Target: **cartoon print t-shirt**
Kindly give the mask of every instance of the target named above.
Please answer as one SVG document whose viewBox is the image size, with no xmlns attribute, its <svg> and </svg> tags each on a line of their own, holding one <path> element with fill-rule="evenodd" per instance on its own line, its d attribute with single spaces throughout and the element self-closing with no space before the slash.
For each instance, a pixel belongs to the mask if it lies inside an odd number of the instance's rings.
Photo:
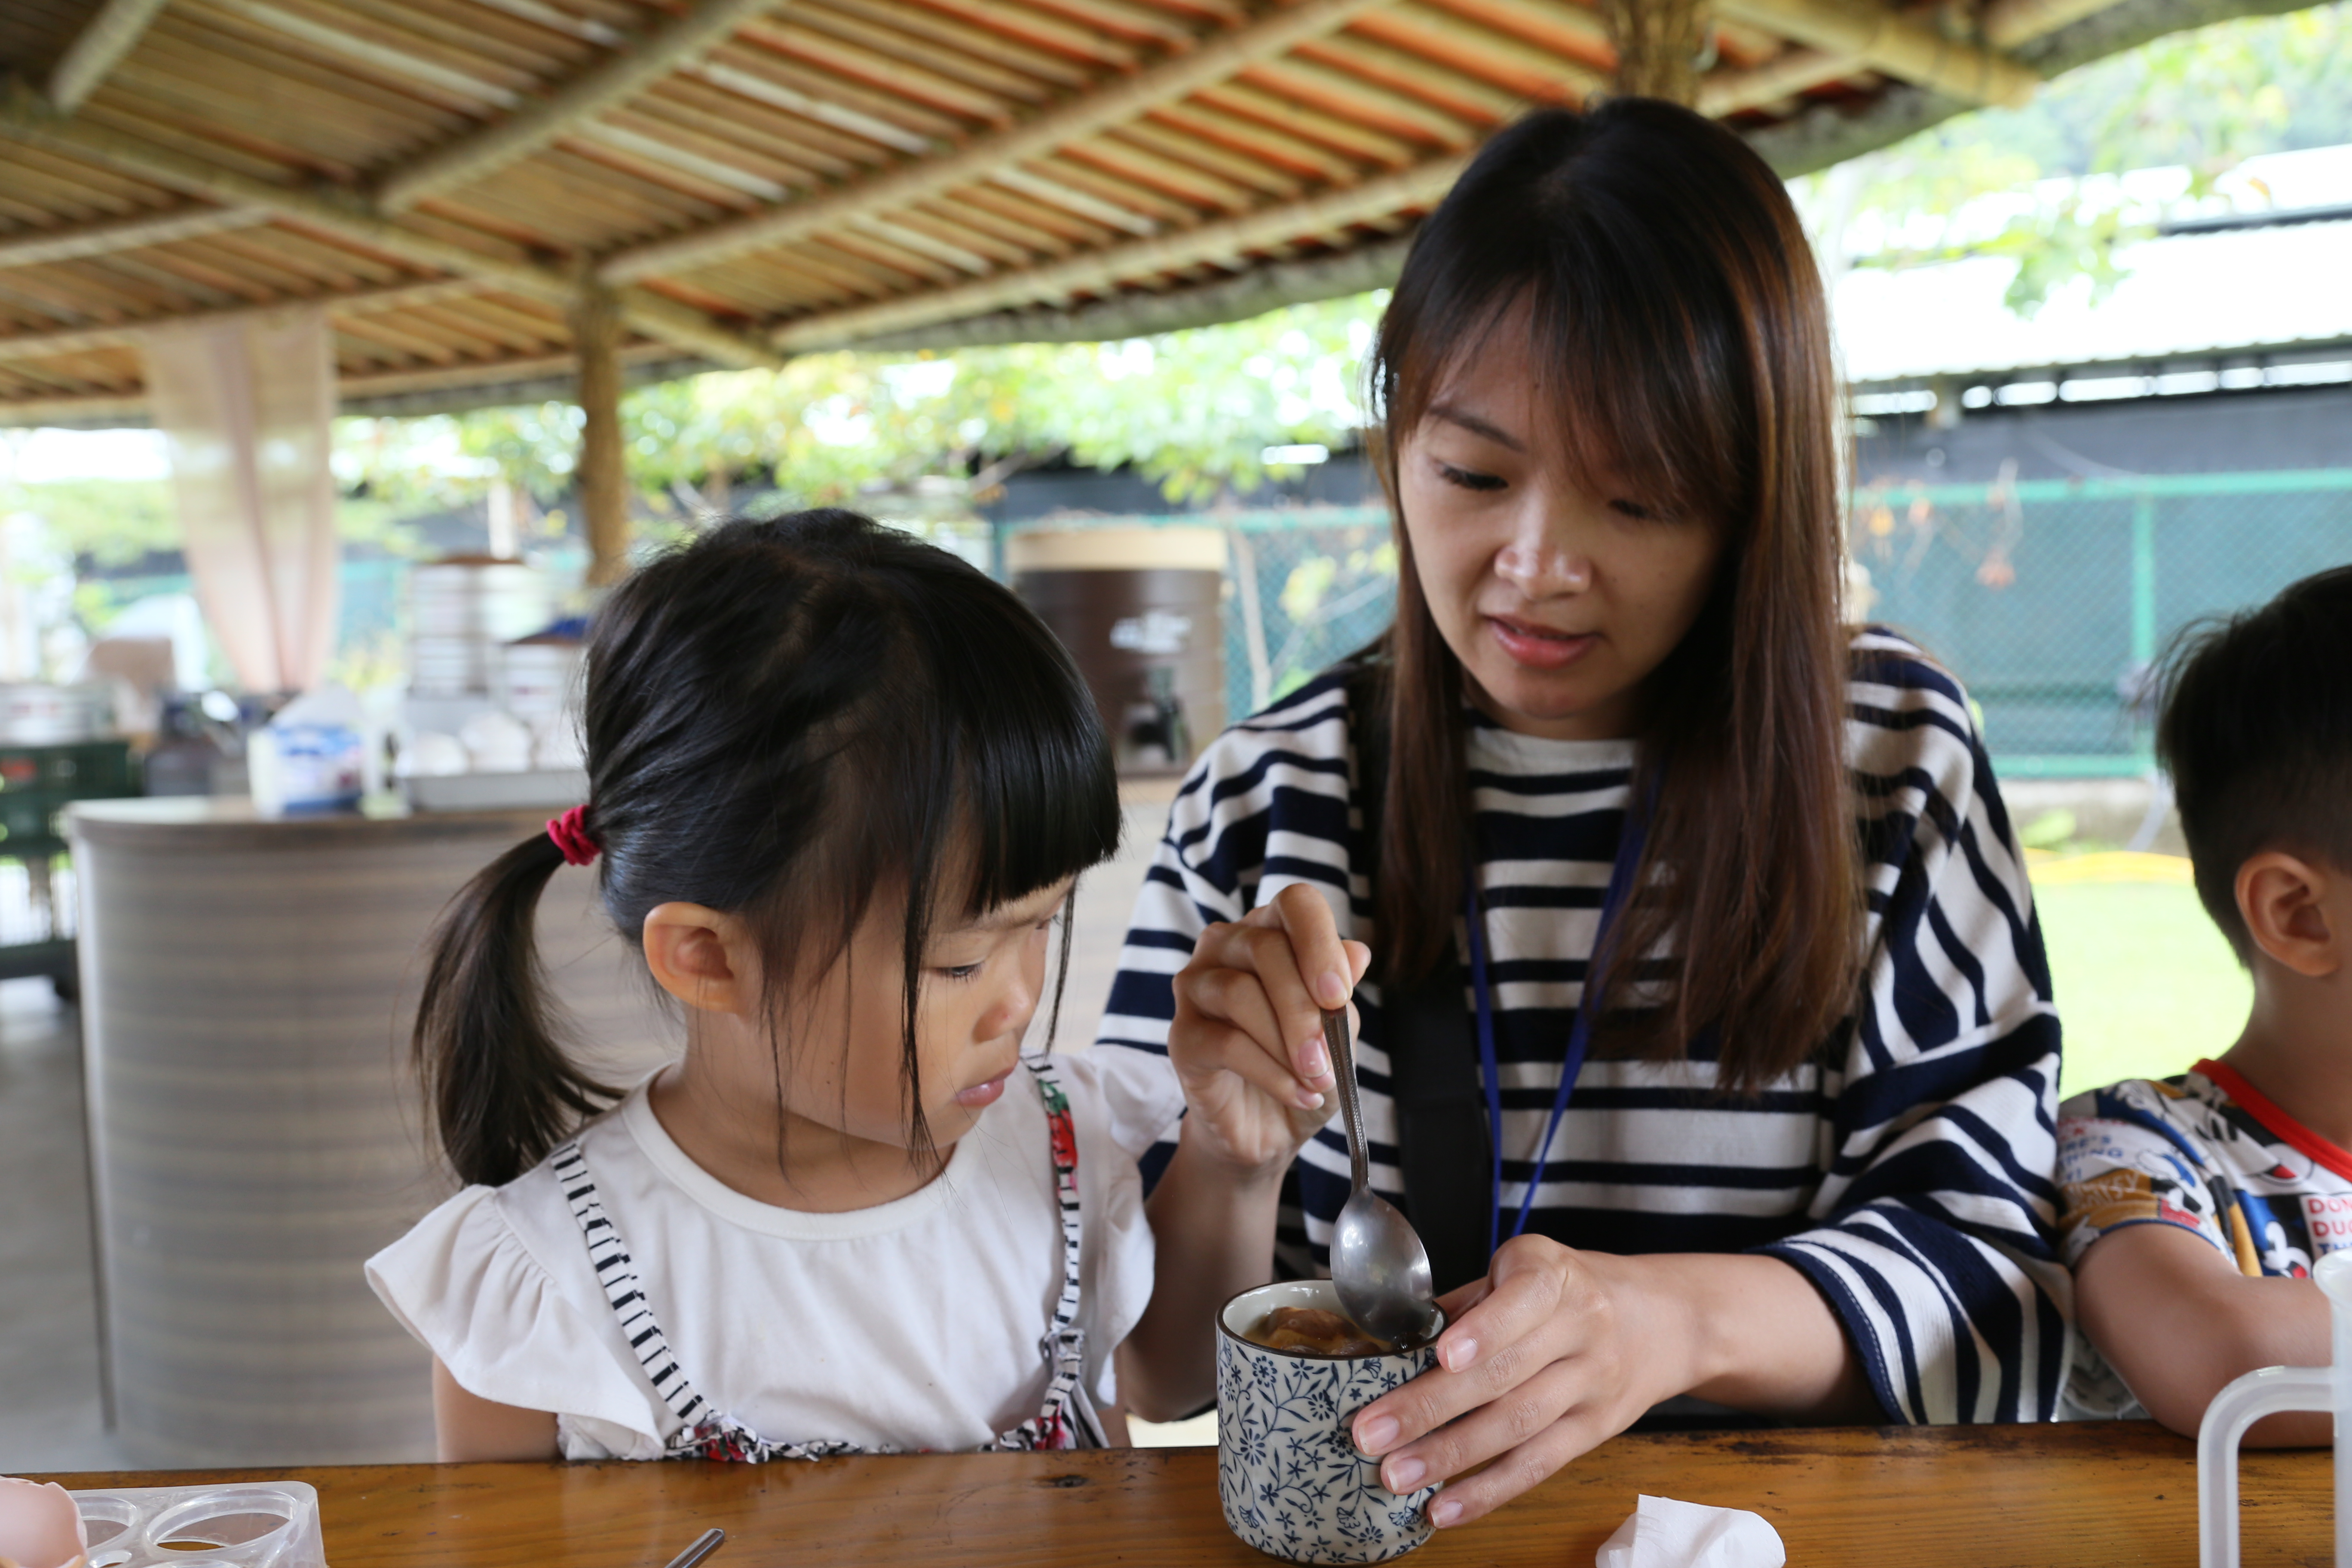
<svg viewBox="0 0 2352 1568">
<path fill-rule="evenodd" d="M 2103 1235 L 2130 1225 L 2172 1224 L 2200 1234 L 2248 1276 L 2307 1277 L 2316 1258 L 2352 1244 L 2352 1153 L 2305 1128 L 2225 1065 L 2202 1060 L 2188 1073 L 2165 1080 L 2129 1080 L 2074 1097 L 2062 1106 L 2058 1126 L 2059 1173 L 2067 1206 L 2059 1228 L 2070 1268 Z M 2145 1408 L 2079 1331 L 2061 1418 L 2145 1417 Z"/>
</svg>

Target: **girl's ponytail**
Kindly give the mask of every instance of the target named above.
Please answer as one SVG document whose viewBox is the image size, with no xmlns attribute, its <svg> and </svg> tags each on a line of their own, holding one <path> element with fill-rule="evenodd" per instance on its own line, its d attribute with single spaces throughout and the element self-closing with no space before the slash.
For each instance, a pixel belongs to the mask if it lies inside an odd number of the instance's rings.
<svg viewBox="0 0 2352 1568">
<path fill-rule="evenodd" d="M 513 847 L 468 882 L 446 909 L 430 940 L 430 955 L 413 1039 L 415 1060 L 446 1157 L 462 1180 L 470 1184 L 502 1185 L 534 1166 L 580 1120 L 607 1107 L 619 1094 L 583 1074 L 562 1051 L 535 942 L 535 914 L 541 892 L 568 855 L 544 832 Z"/>
</svg>

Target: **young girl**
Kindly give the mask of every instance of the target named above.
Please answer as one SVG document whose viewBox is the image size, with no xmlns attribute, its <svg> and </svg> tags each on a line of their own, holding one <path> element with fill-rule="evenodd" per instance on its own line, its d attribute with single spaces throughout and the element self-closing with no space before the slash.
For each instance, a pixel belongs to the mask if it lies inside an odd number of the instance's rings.
<svg viewBox="0 0 2352 1568">
<path fill-rule="evenodd" d="M 845 511 L 725 523 L 621 584 L 599 616 L 588 652 L 584 720 L 591 799 L 502 856 L 457 896 L 435 938 L 415 1042 L 445 1152 L 467 1186 L 367 1265 L 377 1295 L 431 1352 L 441 1458 L 780 1458 L 878 1450 L 1066 1447 L 1124 1441 L 1110 1359 L 1152 1289 L 1135 1153 L 1173 1110 L 1173 1092 L 1116 1057 L 1023 1057 L 1020 1047 L 1042 994 L 1048 931 L 1077 874 L 1112 852 L 1120 823 L 1109 753 L 1092 700 L 1058 642 L 1009 592 L 947 553 Z M 683 1057 L 625 1093 L 597 1085 L 564 1058 L 531 945 L 534 905 L 559 867 L 594 863 L 606 909 L 686 1019 Z"/>
</svg>

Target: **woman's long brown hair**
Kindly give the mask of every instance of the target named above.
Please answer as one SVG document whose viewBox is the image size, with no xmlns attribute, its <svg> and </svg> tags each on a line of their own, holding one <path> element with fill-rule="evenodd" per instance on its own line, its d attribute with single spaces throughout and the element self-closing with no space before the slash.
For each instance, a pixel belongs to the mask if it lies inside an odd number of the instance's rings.
<svg viewBox="0 0 2352 1568">
<path fill-rule="evenodd" d="M 1589 112 L 1535 112 L 1493 139 L 1420 232 L 1381 324 L 1371 377 L 1384 423 L 1381 465 L 1396 520 L 1401 590 L 1384 660 L 1391 738 L 1375 900 L 1382 971 L 1392 984 L 1427 976 L 1451 953 L 1472 829 L 1463 668 L 1440 635 L 1418 580 L 1396 470 L 1402 447 L 1454 372 L 1506 318 L 1530 331 L 1550 441 L 1577 475 L 1612 470 L 1675 516 L 1706 520 L 1724 531 L 1718 574 L 1696 625 L 1649 680 L 1635 803 L 1659 789 L 1645 861 L 1607 967 L 1586 983 L 1610 1013 L 1596 1037 L 1609 1055 L 1675 1058 L 1705 1030 L 1717 1036 L 1721 1086 L 1751 1090 L 1812 1056 L 1852 1006 L 1860 958 L 1860 848 L 1843 751 L 1845 658 L 1839 619 L 1841 471 L 1835 387 L 1823 288 L 1781 182 L 1735 134 L 1688 110 L 1654 100 L 1618 99 Z"/>
</svg>

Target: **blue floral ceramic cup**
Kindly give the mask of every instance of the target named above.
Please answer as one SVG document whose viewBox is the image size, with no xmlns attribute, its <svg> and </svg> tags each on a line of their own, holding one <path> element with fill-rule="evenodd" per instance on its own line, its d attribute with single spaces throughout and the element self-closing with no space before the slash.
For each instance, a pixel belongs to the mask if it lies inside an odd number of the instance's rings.
<svg viewBox="0 0 2352 1568">
<path fill-rule="evenodd" d="M 1267 1349 L 1244 1335 L 1277 1307 L 1339 1310 L 1328 1280 L 1275 1283 L 1245 1291 L 1230 1300 L 1220 1314 L 1217 1348 L 1220 1492 L 1226 1522 L 1241 1540 L 1272 1556 L 1298 1563 L 1367 1564 L 1397 1557 L 1423 1543 L 1433 1531 L 1423 1511 L 1434 1488 L 1398 1497 L 1381 1484 L 1378 1461 L 1357 1452 L 1350 1435 L 1351 1419 L 1364 1405 L 1435 1364 L 1433 1342 L 1402 1353 L 1350 1359 L 1309 1356 Z"/>
</svg>

